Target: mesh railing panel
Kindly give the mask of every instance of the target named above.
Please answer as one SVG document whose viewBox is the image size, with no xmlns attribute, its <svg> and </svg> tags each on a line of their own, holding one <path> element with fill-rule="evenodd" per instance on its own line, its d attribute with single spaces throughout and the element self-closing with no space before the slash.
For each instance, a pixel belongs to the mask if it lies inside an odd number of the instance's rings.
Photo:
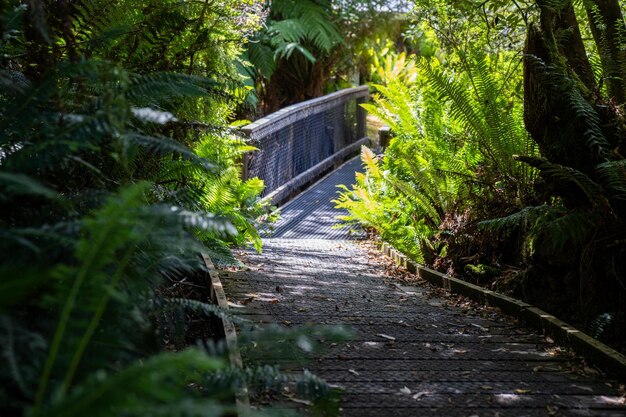
<svg viewBox="0 0 626 417">
<path fill-rule="evenodd" d="M 244 128 L 243 132 L 249 137 L 250 143 L 260 150 L 245 155 L 244 164 L 244 178 L 257 177 L 265 181 L 264 196 L 271 193 L 291 180 L 365 136 L 364 131 L 364 111 L 358 105 L 367 100 L 369 93 L 366 86 L 341 91 L 313 100 L 294 105 L 266 117 Z"/>
</svg>

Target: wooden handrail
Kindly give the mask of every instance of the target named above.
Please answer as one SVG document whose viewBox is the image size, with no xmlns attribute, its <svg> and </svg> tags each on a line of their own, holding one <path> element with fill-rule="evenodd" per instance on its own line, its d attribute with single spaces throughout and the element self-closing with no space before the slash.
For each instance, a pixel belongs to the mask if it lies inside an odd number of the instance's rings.
<svg viewBox="0 0 626 417">
<path fill-rule="evenodd" d="M 260 138 L 288 126 L 313 114 L 317 114 L 344 102 L 362 99 L 369 97 L 369 86 L 360 86 L 346 89 L 317 98 L 292 105 L 264 117 L 242 128 L 241 132 L 250 139 L 253 140 Z"/>
</svg>

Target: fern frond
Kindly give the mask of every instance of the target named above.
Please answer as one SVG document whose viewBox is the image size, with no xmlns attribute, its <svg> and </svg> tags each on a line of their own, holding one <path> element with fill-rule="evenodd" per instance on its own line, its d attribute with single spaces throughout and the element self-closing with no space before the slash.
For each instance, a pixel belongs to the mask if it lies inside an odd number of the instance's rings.
<svg viewBox="0 0 626 417">
<path fill-rule="evenodd" d="M 535 167 L 544 173 L 560 181 L 569 182 L 575 184 L 586 196 L 591 204 L 604 207 L 612 212 L 610 204 L 605 195 L 601 186 L 595 182 L 587 175 L 573 168 L 557 164 L 552 163 L 542 158 L 537 158 L 521 156 L 517 156 L 516 159 Z"/>
<path fill-rule="evenodd" d="M 608 189 L 615 198 L 625 200 L 626 198 L 626 160 L 621 160 L 617 161 L 612 161 L 603 163 L 596 166 L 596 171 L 599 177 L 605 181 Z"/>
<path fill-rule="evenodd" d="M 34 195 L 41 196 L 46 198 L 53 199 L 59 196 L 53 190 L 31 177 L 26 175 L 6 172 L 0 172 L 0 189 L 2 190 L 2 194 L 0 194 L 0 201 L 5 200 L 7 196 L 14 195 Z"/>
<path fill-rule="evenodd" d="M 550 206 L 544 204 L 544 205 L 533 207 L 527 207 L 517 212 L 504 217 L 486 220 L 479 222 L 478 226 L 485 229 L 497 231 L 502 230 L 508 230 L 520 227 L 529 227 L 537 222 L 537 220 L 545 216 L 549 212 L 553 210 Z"/>
<path fill-rule="evenodd" d="M 215 165 L 203 158 L 201 158 L 193 151 L 179 142 L 163 136 L 159 137 L 150 136 L 138 133 L 129 132 L 120 136 L 121 141 L 131 145 L 143 147 L 158 155 L 164 156 L 173 154 L 178 155 L 202 167 L 208 171 L 211 171 L 215 169 Z"/>
<path fill-rule="evenodd" d="M 186 396 L 184 392 L 191 383 L 201 383 L 204 375 L 224 368 L 224 363 L 197 350 L 190 349 L 176 354 L 164 353 L 133 365 L 113 375 L 100 374 L 91 378 L 87 383 L 74 389 L 68 397 L 41 412 L 42 416 L 64 415 L 68 417 L 85 415 L 87 413 L 94 416 L 108 416 L 112 409 L 126 415 L 140 415 L 147 412 L 152 413 L 164 409 L 177 415 L 183 415 L 191 407 L 187 402 L 175 405 L 169 403 L 174 398 L 182 398 Z M 206 407 L 199 415 L 208 417 L 224 411 L 222 406 L 209 402 L 210 406 Z M 129 391 L 139 395 L 128 396 Z"/>
</svg>

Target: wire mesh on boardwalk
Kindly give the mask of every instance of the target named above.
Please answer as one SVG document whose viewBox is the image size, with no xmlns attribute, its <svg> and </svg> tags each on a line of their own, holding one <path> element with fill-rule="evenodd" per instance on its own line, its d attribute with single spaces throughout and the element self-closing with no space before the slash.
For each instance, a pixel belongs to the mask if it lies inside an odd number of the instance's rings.
<svg viewBox="0 0 626 417">
<path fill-rule="evenodd" d="M 241 130 L 250 139 L 250 143 L 259 150 L 246 155 L 244 161 L 244 178 L 258 177 L 263 180 L 266 186 L 263 196 L 268 195 L 286 183 L 365 137 L 365 112 L 359 105 L 367 100 L 369 95 L 368 86 L 344 90 L 319 98 L 288 107 L 247 126 Z"/>
</svg>

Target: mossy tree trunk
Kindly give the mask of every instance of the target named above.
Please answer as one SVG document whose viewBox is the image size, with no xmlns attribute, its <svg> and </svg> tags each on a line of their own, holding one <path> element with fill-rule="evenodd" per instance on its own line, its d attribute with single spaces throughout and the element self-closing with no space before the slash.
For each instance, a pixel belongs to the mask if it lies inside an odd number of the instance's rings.
<svg viewBox="0 0 626 417">
<path fill-rule="evenodd" d="M 545 184 L 546 203 L 552 204 L 557 196 L 563 204 L 556 207 L 567 221 L 567 215 L 577 214 L 582 237 L 571 239 L 558 248 L 538 244 L 532 261 L 534 272 L 526 287 L 541 298 L 542 288 L 562 288 L 560 292 L 551 293 L 550 297 L 564 309 L 570 309 L 590 320 L 607 311 L 616 313 L 622 323 L 626 322 L 623 306 L 626 285 L 621 277 L 626 273 L 626 204 L 620 190 L 626 182 L 626 125 L 622 105 L 626 100 L 626 53 L 623 49 L 626 43 L 620 34 L 626 34 L 623 17 L 617 0 L 591 0 L 584 2 L 588 12 L 585 20 L 578 20 L 571 0 L 561 2 L 558 8 L 553 0 L 535 0 L 540 10 L 539 22 L 529 24 L 524 53 L 524 120 L 527 130 L 538 145 L 545 161 L 521 158 L 541 169 Z M 599 83 L 595 80 L 579 25 L 590 26 L 601 58 L 604 76 Z M 612 166 L 611 178 L 603 170 L 607 163 Z M 603 94 L 602 83 L 606 83 L 607 95 Z"/>
<path fill-rule="evenodd" d="M 623 14 L 618 0 L 585 0 L 584 3 L 587 13 L 591 30 L 599 51 L 609 96 L 618 104 L 626 103 L 626 91 L 624 81 L 626 77 L 626 51 L 623 47 L 624 37 L 626 30 Z"/>
<path fill-rule="evenodd" d="M 549 0 L 536 0 L 541 10 L 539 23 L 529 25 L 525 47 L 524 72 L 525 96 L 525 113 L 524 118 L 527 129 L 539 146 L 543 156 L 551 162 L 571 167 L 593 177 L 597 164 L 618 157 L 623 146 L 624 120 L 614 101 L 600 96 L 585 49 L 572 3 L 568 1 L 560 10 L 549 7 Z M 623 90 L 623 81 L 614 79 L 612 89 Z M 603 145 L 612 152 L 602 152 L 597 149 Z"/>
</svg>

